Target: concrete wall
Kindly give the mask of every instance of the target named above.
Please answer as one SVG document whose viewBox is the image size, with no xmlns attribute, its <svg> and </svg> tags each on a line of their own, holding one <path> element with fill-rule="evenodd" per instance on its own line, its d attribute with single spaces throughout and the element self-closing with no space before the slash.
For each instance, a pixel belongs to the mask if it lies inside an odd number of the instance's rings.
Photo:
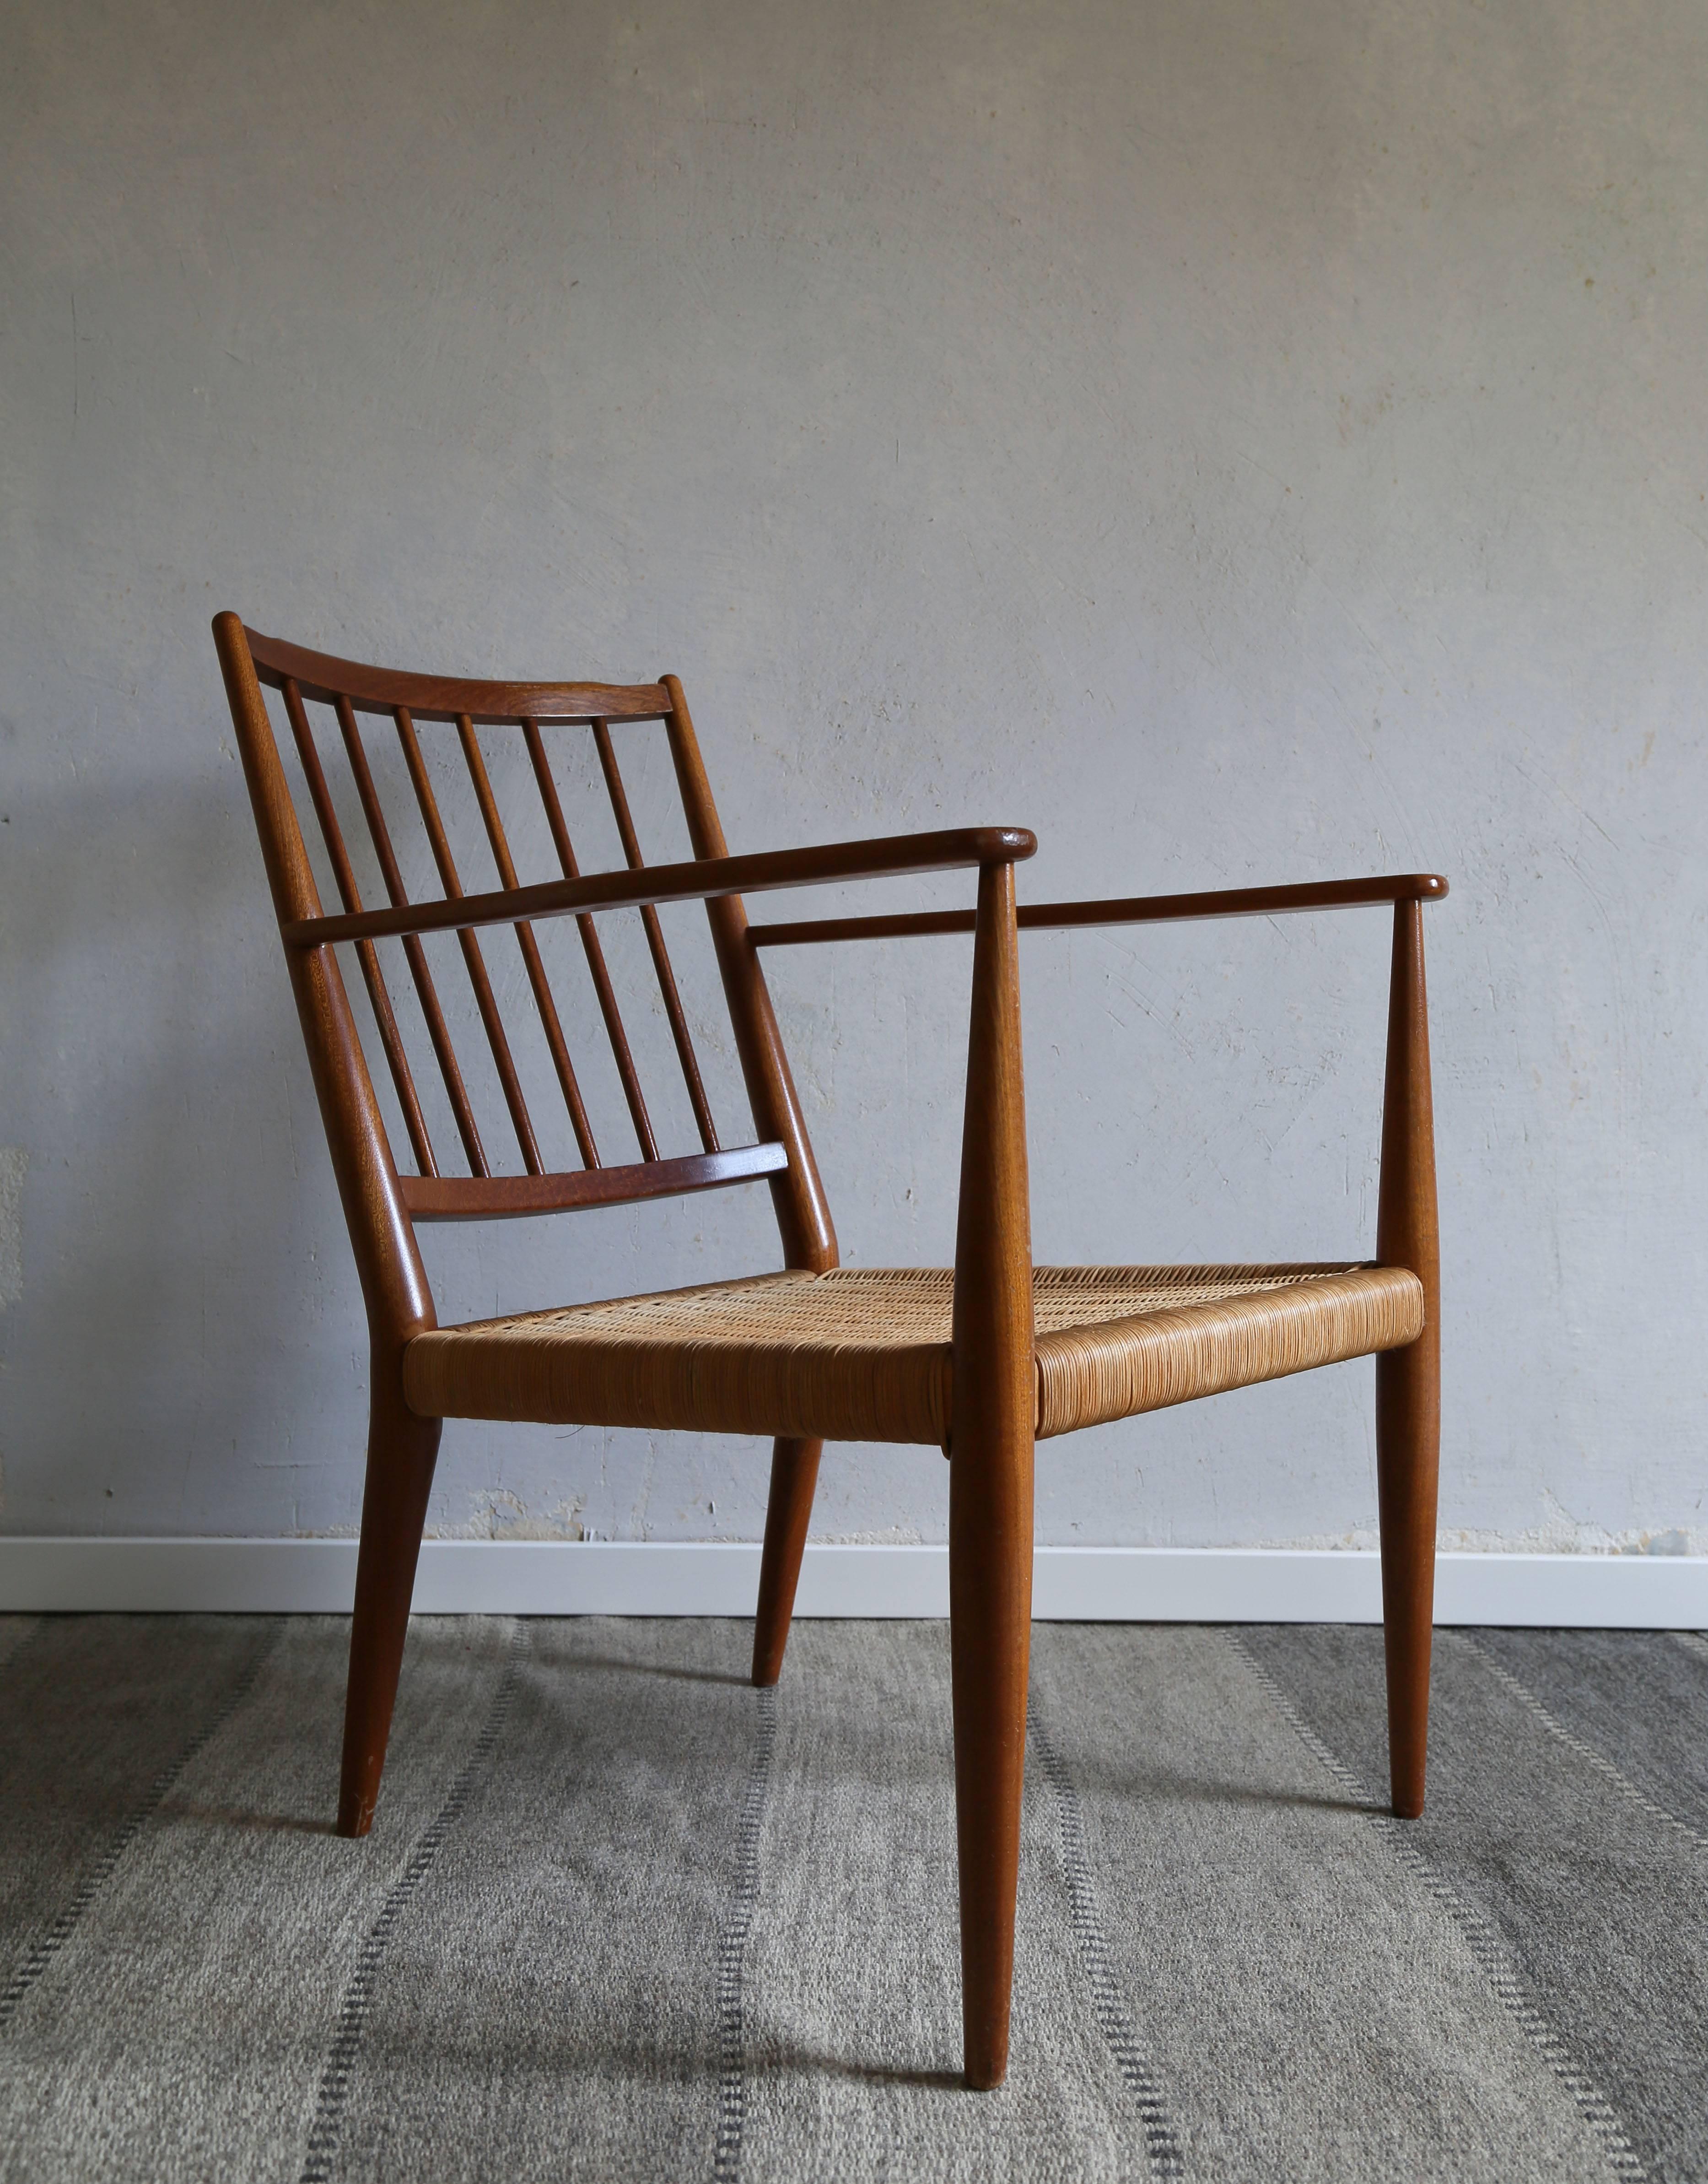
<svg viewBox="0 0 1708 2184">
<path fill-rule="evenodd" d="M 973 821 L 1033 825 L 1032 897 L 1438 867 L 1455 893 L 1429 919 L 1446 1268 L 1444 1533 L 1471 1545 L 1703 1549 L 1705 1397 L 1704 641 L 1707 15 L 1683 0 L 865 5 L 97 6 L 13 7 L 4 38 L 0 461 L 0 1524 L 14 1532 L 337 1533 L 358 1519 L 365 1363 L 353 1283 L 207 632 L 216 607 L 333 651 L 451 671 L 685 677 L 737 848 Z M 1328 1256 L 1371 1248 L 1387 930 L 1382 914 L 1029 943 L 1028 1056 L 1039 1259 Z M 778 993 L 849 1260 L 944 1259 L 950 1248 L 967 955 L 951 942 L 777 961 Z M 1375 1509 L 1367 1363 L 1053 1445 L 1039 1466 L 1041 1537 L 1164 1545 L 1366 1540 Z M 765 1464 L 751 1444 L 461 1428 L 448 1432 L 432 1518 L 442 1533 L 694 1538 L 756 1534 Z M 764 1192 L 431 1239 L 446 1317 L 747 1271 L 774 1262 Z M 947 1477 L 928 1452 L 840 1450 L 826 1463 L 818 1528 L 826 1536 L 941 1537 Z M 636 757 L 644 822 L 668 848 L 662 772 Z M 703 1013 L 709 1067 L 729 1105 L 727 1042 Z M 888 900 L 960 900 L 937 881 Z"/>
</svg>

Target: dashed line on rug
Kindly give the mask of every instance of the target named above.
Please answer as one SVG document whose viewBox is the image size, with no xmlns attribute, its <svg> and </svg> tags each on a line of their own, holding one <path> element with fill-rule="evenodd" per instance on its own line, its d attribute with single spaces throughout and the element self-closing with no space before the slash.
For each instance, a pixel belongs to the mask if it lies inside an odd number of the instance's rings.
<svg viewBox="0 0 1708 2184">
<path fill-rule="evenodd" d="M 156 1778 L 86 1873 L 69 1902 L 47 1928 L 34 1940 L 0 1996 L 0 2032 L 8 2027 L 24 1999 L 65 1946 L 119 1865 L 120 1860 L 195 1758 L 233 1717 L 252 1693 L 261 1674 L 279 1646 L 285 1625 L 279 1618 L 216 1712 Z"/>
<path fill-rule="evenodd" d="M 1410 1830 L 1413 1824 L 1394 1817 L 1315 1730 L 1283 1688 L 1233 1629 L 1223 1635 L 1244 1668 L 1253 1675 L 1300 1740 L 1343 1791 L 1374 1819 L 1394 1855 L 1433 1896 L 1457 1925 L 1496 1997 L 1571 2098 L 1579 2114 L 1599 2139 L 1611 2172 L 1625 2184 L 1639 2184 L 1648 2173 L 1631 2144 L 1616 2110 L 1572 2057 L 1564 2041 L 1522 1982 L 1494 1929 L 1477 1908 L 1418 1847 Z"/>
<path fill-rule="evenodd" d="M 1094 2017 L 1122 2078 L 1134 2098 L 1143 2122 L 1147 2158 L 1153 2177 L 1177 2180 L 1184 2175 L 1183 2155 L 1158 2081 L 1140 2047 L 1111 1969 L 1109 1946 L 1086 1850 L 1082 1808 L 1071 1775 L 1049 1736 L 1035 1699 L 1028 1706 L 1029 1734 L 1055 1803 L 1072 1929 L 1088 1985 Z"/>
<path fill-rule="evenodd" d="M 526 1624 L 519 1619 L 513 1631 L 503 1673 L 481 1734 L 441 1808 L 418 1841 L 401 1875 L 390 1891 L 361 1948 L 342 2001 L 334 2036 L 324 2066 L 299 2184 L 327 2184 L 337 2150 L 351 2080 L 358 2062 L 380 1965 L 401 1919 L 420 1890 L 448 1834 L 460 1819 L 479 1780 L 491 1761 L 508 1719 L 522 1663 L 530 1648 Z"/>
<path fill-rule="evenodd" d="M 735 2184 L 740 2171 L 747 2104 L 744 2048 L 743 1986 L 745 1957 L 759 1890 L 759 1841 L 776 1742 L 776 1690 L 768 1686 L 755 1692 L 757 1726 L 738 1825 L 735 1880 L 728 1917 L 720 1941 L 716 1976 L 716 2007 L 720 2052 L 718 2122 L 713 2170 L 714 2184 Z"/>
<path fill-rule="evenodd" d="M 1461 1630 L 1457 1635 L 1461 1643 L 1474 1652 L 1507 1691 L 1522 1704 L 1549 1734 L 1595 1770 L 1622 1795 L 1634 1803 L 1647 1817 L 1683 1836 L 1697 1851 L 1708 1850 L 1708 1838 L 1645 1794 L 1609 1758 L 1561 1723 L 1535 1693 L 1484 1647 L 1470 1631 Z"/>
</svg>

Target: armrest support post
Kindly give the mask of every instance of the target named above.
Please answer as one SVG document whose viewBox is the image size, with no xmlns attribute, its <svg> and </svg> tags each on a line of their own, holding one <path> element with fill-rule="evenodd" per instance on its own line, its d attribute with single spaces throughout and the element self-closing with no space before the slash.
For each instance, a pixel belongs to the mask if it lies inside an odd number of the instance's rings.
<svg viewBox="0 0 1708 2184">
<path fill-rule="evenodd" d="M 1425 1293 L 1423 1333 L 1408 1346 L 1377 1358 L 1377 1438 L 1393 1804 L 1397 1816 L 1415 1818 L 1422 1809 L 1427 1723 L 1439 1441 L 1439 1261 L 1430 1061 L 1421 902 L 1396 902 L 1379 1185 L 1377 1255 L 1383 1264 L 1408 1268 L 1417 1275 Z"/>
</svg>

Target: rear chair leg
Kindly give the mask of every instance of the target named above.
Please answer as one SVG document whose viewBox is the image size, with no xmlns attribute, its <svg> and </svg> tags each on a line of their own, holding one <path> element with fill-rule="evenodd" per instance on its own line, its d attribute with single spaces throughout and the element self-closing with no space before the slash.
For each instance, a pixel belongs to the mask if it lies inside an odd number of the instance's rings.
<svg viewBox="0 0 1708 2184">
<path fill-rule="evenodd" d="M 361 1837 L 372 1825 L 397 1691 L 415 1574 L 441 1431 L 441 1420 L 420 1418 L 407 1409 L 400 1390 L 376 1387 L 372 1400 L 364 1507 L 351 1642 L 337 1833 Z"/>
<path fill-rule="evenodd" d="M 774 1686 L 779 1679 L 789 1630 L 823 1443 L 820 1439 L 780 1437 L 775 1440 L 756 1616 L 751 1677 L 755 1686 Z"/>
</svg>

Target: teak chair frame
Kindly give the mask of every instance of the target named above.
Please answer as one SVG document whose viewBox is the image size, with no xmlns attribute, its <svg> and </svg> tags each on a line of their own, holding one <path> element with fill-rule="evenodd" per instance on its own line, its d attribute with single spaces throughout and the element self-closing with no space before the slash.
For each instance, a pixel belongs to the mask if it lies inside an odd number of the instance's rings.
<svg viewBox="0 0 1708 2184">
<path fill-rule="evenodd" d="M 1006 2072 L 1031 1614 L 1036 1339 L 1017 968 L 1020 931 L 1392 905 L 1394 931 L 1375 1270 L 1409 1270 L 1421 1292 L 1421 1326 L 1377 1356 L 1376 1418 L 1393 1808 L 1399 1816 L 1420 1814 L 1424 1795 L 1438 1448 L 1439 1277 L 1421 905 L 1448 892 L 1429 874 L 1082 903 L 1017 905 L 1014 866 L 1037 846 L 1025 829 L 969 828 L 741 856 L 729 855 L 679 681 L 641 686 L 476 682 L 375 670 L 261 637 L 223 612 L 213 629 L 366 1309 L 371 1344 L 370 1416 L 337 1829 L 365 1833 L 375 1811 L 442 1424 L 406 1399 L 405 1353 L 438 1324 L 414 1230 L 418 1220 L 492 1218 L 629 1201 L 764 1177 L 773 1197 L 785 1267 L 821 1275 L 838 1265 L 836 1235 L 759 961 L 765 947 L 971 931 L 974 952 L 951 1329 L 949 1539 L 952 1671 L 966 2083 L 994 2086 Z M 639 908 L 703 1145 L 698 1155 L 660 1157 L 604 967 L 593 913 Z M 659 904 L 704 901 L 759 1143 L 732 1150 L 719 1146 L 655 914 Z M 601 1167 L 531 925 L 576 916 L 643 1155 L 630 1167 Z M 476 934 L 491 924 L 515 928 L 584 1164 L 577 1172 L 544 1173 Z M 779 1432 L 774 1445 L 753 1656 L 754 1682 L 773 1684 L 781 1670 L 823 1442 L 818 1436 Z M 433 932 L 457 933 L 528 1173 L 492 1175 L 420 942 Z M 743 896 L 764 890 L 954 868 L 977 872 L 973 910 L 749 925 Z M 694 855 L 690 863 L 643 868 L 609 734 L 611 722 L 663 722 Z M 593 732 L 627 861 L 623 871 L 580 875 L 539 737 L 541 722 L 584 723 Z M 490 722 L 521 729 L 565 877 L 520 886 L 476 732 Z M 441 900 L 408 901 L 361 744 L 358 713 L 391 716 L 399 735 L 444 891 Z M 464 894 L 414 733 L 419 719 L 454 722 L 503 884 L 488 894 Z M 472 1173 L 439 1173 L 373 944 L 400 938 Z M 305 716 L 308 699 L 334 708 L 391 902 L 364 909 Z M 353 943 L 420 1173 L 399 1174 L 334 951 Z M 281 693 L 342 900 L 340 912 L 324 912 L 262 691 Z"/>
</svg>

